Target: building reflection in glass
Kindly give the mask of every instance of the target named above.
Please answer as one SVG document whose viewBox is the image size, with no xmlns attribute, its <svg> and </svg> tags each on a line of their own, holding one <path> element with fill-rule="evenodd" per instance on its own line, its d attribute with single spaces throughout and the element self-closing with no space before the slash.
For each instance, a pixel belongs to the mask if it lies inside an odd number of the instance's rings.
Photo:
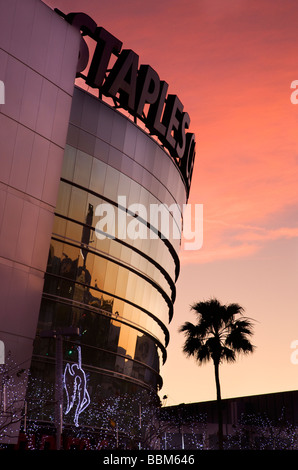
<svg viewBox="0 0 298 470">
<path fill-rule="evenodd" d="M 82 366 L 87 377 L 90 408 L 98 403 L 102 398 L 146 390 L 156 393 L 161 386 L 160 366 L 166 359 L 166 349 L 169 338 L 167 326 L 172 316 L 175 297 L 175 283 L 179 273 L 179 262 L 177 254 L 181 240 L 172 239 L 165 241 L 159 237 L 152 239 L 150 235 L 151 228 L 144 224 L 149 236 L 145 239 L 106 238 L 99 240 L 95 233 L 95 209 L 99 204 L 109 202 L 118 210 L 124 210 L 117 206 L 118 195 L 126 196 L 128 205 L 137 201 L 147 207 L 151 204 L 185 202 L 185 193 L 179 174 L 169 156 L 132 123 L 115 111 L 96 100 L 90 109 L 100 109 L 93 116 L 93 129 L 97 119 L 102 120 L 97 129 L 97 136 L 81 130 L 78 124 L 70 124 L 55 214 L 37 333 L 31 370 L 32 376 L 38 378 L 45 397 L 55 378 L 55 343 L 53 339 L 40 339 L 39 331 L 73 325 L 80 328 L 80 338 L 64 338 L 64 362 L 77 362 L 77 345 L 81 347 Z M 76 90 L 72 118 L 77 123 L 80 112 L 81 100 L 86 100 L 86 110 L 94 98 Z M 118 133 L 108 132 L 102 135 L 102 130 L 112 119 Z M 50 406 L 39 413 L 47 420 L 50 415 Z M 131 145 L 138 134 L 140 145 Z M 128 148 L 135 153 L 128 154 Z"/>
</svg>

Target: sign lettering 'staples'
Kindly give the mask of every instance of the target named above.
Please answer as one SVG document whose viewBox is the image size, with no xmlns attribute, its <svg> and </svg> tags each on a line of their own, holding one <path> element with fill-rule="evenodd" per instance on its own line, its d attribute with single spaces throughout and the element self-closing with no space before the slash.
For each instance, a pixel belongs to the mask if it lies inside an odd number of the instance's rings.
<svg viewBox="0 0 298 470">
<path fill-rule="evenodd" d="M 98 27 L 94 20 L 84 13 L 70 13 L 66 15 L 56 9 L 57 13 L 64 17 L 66 21 L 81 30 L 82 38 L 76 76 L 83 78 L 90 87 L 98 89 L 100 94 L 113 99 L 116 106 L 125 109 L 136 118 L 141 119 L 151 134 L 157 136 L 159 140 L 168 151 L 180 169 L 188 195 L 192 176 L 196 147 L 195 134 L 187 131 L 190 125 L 190 118 L 179 98 L 173 94 L 168 94 L 168 83 L 160 79 L 156 71 L 149 65 L 139 65 L 139 56 L 130 49 L 122 49 L 122 42 L 102 27 Z M 90 60 L 90 52 L 84 36 L 92 38 L 96 43 L 94 53 Z M 116 59 L 115 63 L 111 65 L 113 55 Z"/>
</svg>

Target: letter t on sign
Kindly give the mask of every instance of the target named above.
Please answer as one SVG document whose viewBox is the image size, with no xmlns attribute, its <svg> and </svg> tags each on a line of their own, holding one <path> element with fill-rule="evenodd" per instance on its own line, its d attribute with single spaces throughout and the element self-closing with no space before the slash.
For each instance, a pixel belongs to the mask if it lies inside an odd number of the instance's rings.
<svg viewBox="0 0 298 470">
<path fill-rule="evenodd" d="M 113 54 L 117 55 L 120 53 L 122 46 L 122 42 L 112 35 L 102 27 L 98 27 L 96 30 L 96 34 L 97 44 L 90 67 L 86 82 L 89 85 L 95 88 L 97 87 L 100 88 L 104 80 L 107 70 L 110 59 Z"/>
</svg>

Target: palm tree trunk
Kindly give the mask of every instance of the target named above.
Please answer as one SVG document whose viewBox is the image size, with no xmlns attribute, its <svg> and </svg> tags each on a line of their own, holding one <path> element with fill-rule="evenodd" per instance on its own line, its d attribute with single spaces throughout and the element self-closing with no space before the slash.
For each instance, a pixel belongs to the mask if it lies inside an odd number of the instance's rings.
<svg viewBox="0 0 298 470">
<path fill-rule="evenodd" d="M 217 394 L 217 398 L 218 418 L 218 441 L 219 449 L 222 450 L 223 448 L 223 425 L 222 410 L 221 393 L 219 377 L 219 364 L 218 362 L 214 362 L 215 372 L 216 390 Z"/>
</svg>

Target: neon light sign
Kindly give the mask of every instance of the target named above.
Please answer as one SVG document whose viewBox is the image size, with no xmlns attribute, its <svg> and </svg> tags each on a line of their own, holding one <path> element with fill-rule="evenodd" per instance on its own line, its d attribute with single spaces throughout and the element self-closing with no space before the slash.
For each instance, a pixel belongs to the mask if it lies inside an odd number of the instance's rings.
<svg viewBox="0 0 298 470">
<path fill-rule="evenodd" d="M 89 394 L 87 390 L 87 382 L 86 375 L 82 368 L 81 359 L 81 347 L 78 347 L 78 364 L 71 364 L 67 363 L 64 372 L 63 380 L 67 398 L 67 408 L 64 414 L 68 414 L 75 406 L 75 412 L 74 423 L 76 427 L 79 426 L 78 419 L 79 421 L 79 415 L 89 406 L 90 402 L 90 398 Z"/>
</svg>

